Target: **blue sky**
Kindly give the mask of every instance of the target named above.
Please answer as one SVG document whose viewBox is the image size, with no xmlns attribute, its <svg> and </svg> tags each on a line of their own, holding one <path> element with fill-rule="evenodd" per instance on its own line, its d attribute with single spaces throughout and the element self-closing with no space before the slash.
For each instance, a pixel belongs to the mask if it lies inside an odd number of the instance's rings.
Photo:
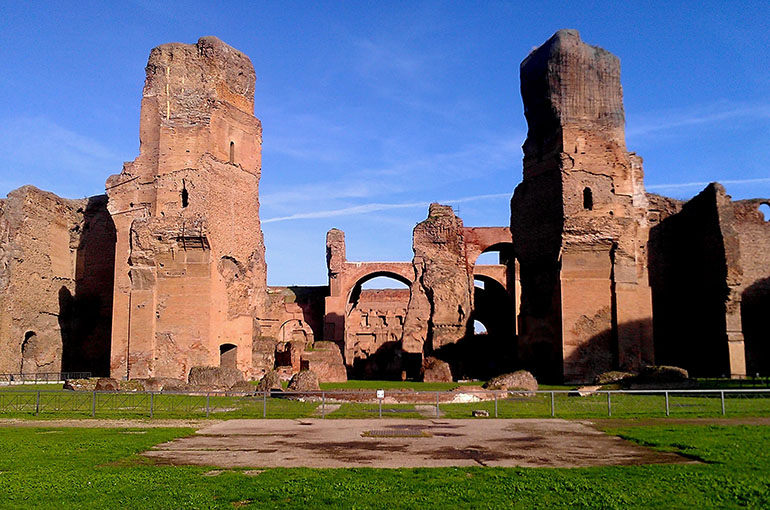
<svg viewBox="0 0 770 510">
<path fill-rule="evenodd" d="M 410 260 L 412 227 L 426 216 L 429 201 L 455 204 L 466 225 L 508 225 L 510 194 L 521 178 L 521 146 L 527 132 L 519 92 L 518 64 L 559 28 L 578 28 L 584 41 L 603 47 L 621 57 L 627 124 L 627 146 L 643 156 L 648 190 L 680 198 L 690 198 L 709 181 L 722 181 L 733 198 L 770 197 L 770 4 L 766 2 L 363 2 L 202 2 L 168 3 L 156 1 L 95 2 L 0 2 L 0 196 L 27 182 L 73 199 L 103 192 L 105 179 L 138 154 L 139 109 L 147 55 L 152 47 L 172 41 L 194 43 L 202 35 L 215 35 L 250 56 L 257 73 L 255 112 L 264 127 L 261 209 L 270 284 L 326 284 L 324 235 L 332 226 L 346 231 L 349 260 Z"/>
</svg>

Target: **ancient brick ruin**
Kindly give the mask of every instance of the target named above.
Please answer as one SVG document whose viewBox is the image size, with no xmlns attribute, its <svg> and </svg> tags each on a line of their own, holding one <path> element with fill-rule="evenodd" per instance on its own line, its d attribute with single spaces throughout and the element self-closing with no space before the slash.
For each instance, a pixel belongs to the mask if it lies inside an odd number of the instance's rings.
<svg viewBox="0 0 770 510">
<path fill-rule="evenodd" d="M 412 262 L 348 262 L 343 231 L 332 229 L 327 234 L 328 287 L 268 287 L 266 281 L 265 251 L 259 216 L 262 128 L 254 113 L 255 71 L 247 56 L 211 36 L 193 44 L 166 44 L 151 51 L 141 107 L 139 156 L 106 181 L 106 195 L 71 201 L 26 185 L 0 200 L 0 373 L 83 371 L 125 379 L 162 377 L 186 380 L 192 367 L 226 367 L 254 380 L 274 369 L 285 379 L 305 368 L 316 372 L 322 381 L 368 378 L 419 379 L 427 359 L 448 361 L 454 378 L 486 378 L 524 367 L 545 381 L 586 381 L 612 368 L 635 371 L 651 364 L 676 364 L 699 376 L 770 375 L 770 223 L 758 208 L 770 200 L 732 201 L 719 184 L 712 184 L 687 203 L 645 192 L 641 158 L 626 150 L 619 59 L 607 51 L 583 43 L 575 30 L 561 30 L 521 62 L 521 89 L 529 131 L 524 145 L 523 178 L 512 196 L 510 227 L 466 227 L 450 206 L 431 204 L 427 218 L 414 228 Z M 399 289 L 364 289 L 366 282 L 383 275 L 402 283 Z M 476 264 L 480 253 L 498 252 L 499 264 Z M 479 335 L 473 323 L 481 323 L 487 330 Z"/>
</svg>

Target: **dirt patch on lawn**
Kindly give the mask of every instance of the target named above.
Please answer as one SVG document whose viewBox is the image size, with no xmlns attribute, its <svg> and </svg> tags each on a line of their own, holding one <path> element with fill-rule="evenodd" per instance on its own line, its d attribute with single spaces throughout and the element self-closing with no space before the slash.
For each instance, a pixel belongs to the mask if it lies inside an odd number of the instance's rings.
<svg viewBox="0 0 770 510">
<path fill-rule="evenodd" d="M 305 420 L 232 420 L 212 425 L 190 436 L 159 445 L 142 455 L 163 463 L 202 465 L 226 468 L 306 467 L 317 468 L 366 467 L 384 468 L 470 466 L 574 467 L 674 463 L 693 463 L 693 460 L 674 453 L 656 451 L 599 431 L 585 422 L 573 422 L 555 419 L 541 420 L 428 420 L 418 423 L 405 420 Z M 420 433 L 404 434 L 404 430 Z"/>
</svg>

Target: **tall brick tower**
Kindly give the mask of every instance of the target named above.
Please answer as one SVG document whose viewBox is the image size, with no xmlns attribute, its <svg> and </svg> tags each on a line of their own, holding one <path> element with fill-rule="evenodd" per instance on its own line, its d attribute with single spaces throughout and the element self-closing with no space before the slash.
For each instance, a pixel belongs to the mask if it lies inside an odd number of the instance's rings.
<svg viewBox="0 0 770 510">
<path fill-rule="evenodd" d="M 524 145 L 523 180 L 513 195 L 511 224 L 516 254 L 520 264 L 522 292 L 519 358 L 532 360 L 531 368 L 550 377 L 573 381 L 589 380 L 597 373 L 615 368 L 636 369 L 653 361 L 650 288 L 648 283 L 646 244 L 649 235 L 641 158 L 626 151 L 619 59 L 605 50 L 583 43 L 575 30 L 560 30 L 521 63 L 521 89 L 529 132 Z"/>
<path fill-rule="evenodd" d="M 157 47 L 150 52 L 141 107 L 140 136 L 140 155 L 107 181 L 109 207 L 117 232 L 111 361 L 111 375 L 116 378 L 167 377 L 185 378 L 192 365 L 235 367 L 248 374 L 251 369 L 254 320 L 264 308 L 266 273 L 263 238 L 259 218 L 258 187 L 261 170 L 261 123 L 254 115 L 255 72 L 249 58 L 216 38 L 206 36 L 193 45 L 173 43 Z"/>
</svg>

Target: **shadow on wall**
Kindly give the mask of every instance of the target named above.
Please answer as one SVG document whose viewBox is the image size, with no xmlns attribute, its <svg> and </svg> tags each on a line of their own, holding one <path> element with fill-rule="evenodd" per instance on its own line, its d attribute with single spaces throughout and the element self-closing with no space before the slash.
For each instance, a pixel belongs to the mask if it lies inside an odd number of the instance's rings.
<svg viewBox="0 0 770 510">
<path fill-rule="evenodd" d="M 288 289 L 294 294 L 296 304 L 301 308 L 303 316 L 304 322 L 309 325 L 313 333 L 314 340 L 320 340 L 324 338 L 323 334 L 324 322 L 324 303 L 325 297 L 329 295 L 329 290 L 328 286 L 309 287 L 307 286 L 289 286 Z"/>
<path fill-rule="evenodd" d="M 376 351 L 364 359 L 360 358 L 355 359 L 349 377 L 354 379 L 399 380 L 405 379 L 418 380 L 421 366 L 421 359 L 420 354 L 408 353 L 401 350 L 401 341 L 389 341 L 381 345 Z"/>
<path fill-rule="evenodd" d="M 497 282 L 491 279 L 484 279 L 484 288 L 476 286 L 474 290 L 474 310 L 470 316 L 466 328 L 466 335 L 456 343 L 446 345 L 431 355 L 450 363 L 454 379 L 472 379 L 487 380 L 495 376 L 515 370 L 518 364 L 517 343 L 513 328 L 513 307 L 511 298 L 505 289 Z M 480 334 L 474 330 L 474 324 L 477 320 L 485 327 L 486 332 Z"/>
<path fill-rule="evenodd" d="M 770 376 L 770 278 L 766 278 L 757 281 L 742 292 L 741 314 L 746 353 L 747 373 L 750 377 L 756 374 L 763 376 Z"/>
<path fill-rule="evenodd" d="M 564 358 L 565 374 L 564 381 L 568 383 L 592 383 L 597 375 L 608 371 L 621 370 L 627 370 L 627 367 L 619 366 L 617 354 L 617 345 L 609 345 L 617 341 L 615 336 L 611 330 L 607 329 L 591 337 L 573 352 Z M 644 320 L 630 321 L 619 324 L 617 329 L 628 331 L 645 331 L 652 327 L 652 322 L 649 318 Z M 638 346 L 632 346 L 622 355 L 627 359 L 637 359 L 641 354 Z"/>
<path fill-rule="evenodd" d="M 653 324 L 656 365 L 672 365 L 684 368 L 694 377 L 719 377 L 729 372 L 729 359 L 726 332 L 726 303 L 729 293 L 727 282 L 727 265 L 723 239 L 719 227 L 719 220 L 713 196 L 706 193 L 707 189 L 682 207 L 682 212 L 667 218 L 651 229 L 648 245 L 649 261 L 649 275 L 653 304 Z"/>
<path fill-rule="evenodd" d="M 97 376 L 109 376 L 111 338 L 116 232 L 112 218 L 107 209 L 107 196 L 102 195 L 88 198 L 76 257 L 75 286 L 74 296 L 65 285 L 59 290 L 59 322 L 62 338 L 62 372 L 88 371 Z"/>
</svg>

